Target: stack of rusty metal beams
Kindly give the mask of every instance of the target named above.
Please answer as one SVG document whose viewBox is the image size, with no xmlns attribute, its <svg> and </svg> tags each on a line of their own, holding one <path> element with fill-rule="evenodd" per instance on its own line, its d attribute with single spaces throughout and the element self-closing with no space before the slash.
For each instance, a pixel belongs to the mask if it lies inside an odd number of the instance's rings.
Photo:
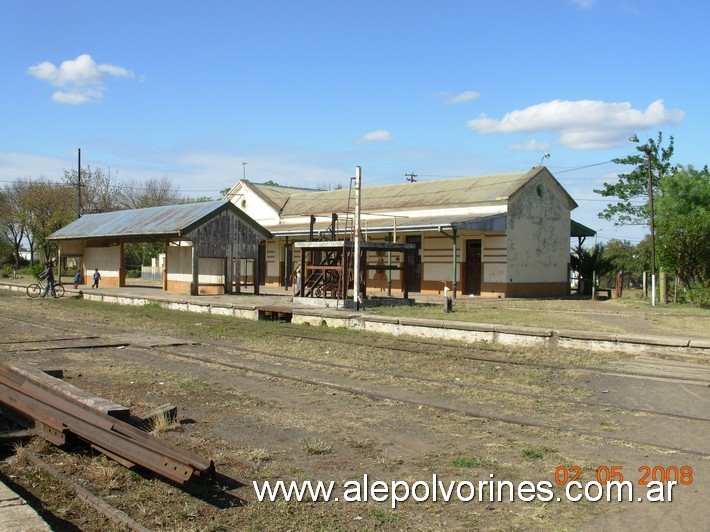
<svg viewBox="0 0 710 532">
<path fill-rule="evenodd" d="M 183 450 L 141 430 L 128 422 L 132 417 L 128 409 L 102 398 L 93 396 L 78 388 L 28 365 L 14 363 L 0 365 L 0 399 L 5 414 L 21 425 L 57 445 L 63 445 L 70 434 L 85 441 L 98 451 L 127 467 L 140 466 L 175 482 L 183 484 L 196 477 L 202 477 L 214 474 L 214 465 L 212 461 Z"/>
</svg>

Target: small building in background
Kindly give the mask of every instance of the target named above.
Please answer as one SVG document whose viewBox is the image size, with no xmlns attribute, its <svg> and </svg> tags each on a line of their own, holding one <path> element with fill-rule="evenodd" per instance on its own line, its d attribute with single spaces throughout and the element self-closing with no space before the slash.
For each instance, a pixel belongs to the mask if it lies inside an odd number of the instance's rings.
<svg viewBox="0 0 710 532">
<path fill-rule="evenodd" d="M 58 244 L 60 260 L 67 257 L 75 258 L 85 279 L 89 279 L 97 268 L 101 275 L 101 286 L 121 287 L 126 285 L 126 273 L 124 257 L 124 244 L 128 242 L 159 242 L 164 244 L 165 257 L 163 262 L 162 279 L 164 290 L 195 295 L 210 294 L 240 293 L 244 270 L 249 260 L 258 267 L 260 242 L 274 236 L 229 201 L 219 201 L 146 208 L 85 215 L 52 234 L 48 239 Z M 258 294 L 258 285 L 254 285 L 254 291 Z"/>
</svg>

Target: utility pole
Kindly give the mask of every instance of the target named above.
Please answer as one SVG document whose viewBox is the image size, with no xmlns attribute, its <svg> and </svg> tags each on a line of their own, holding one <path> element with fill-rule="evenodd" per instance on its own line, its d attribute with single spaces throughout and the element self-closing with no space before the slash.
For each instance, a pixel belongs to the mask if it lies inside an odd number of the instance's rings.
<svg viewBox="0 0 710 532">
<path fill-rule="evenodd" d="M 645 150 L 647 158 L 648 180 L 648 191 L 649 199 L 650 221 L 651 245 L 651 272 L 652 294 L 652 306 L 656 306 L 656 272 L 655 249 L 655 236 L 653 194 L 653 176 L 651 170 L 651 156 L 650 147 L 647 143 Z"/>
<path fill-rule="evenodd" d="M 245 173 L 246 165 L 249 163 L 245 162 L 242 162 L 243 170 L 243 180 L 245 180 Z"/>
<path fill-rule="evenodd" d="M 655 236 L 654 217 L 653 194 L 653 177 L 651 169 L 652 158 L 650 140 L 641 148 L 645 153 L 647 161 L 648 185 L 650 223 L 651 249 L 651 292 L 652 306 L 656 306 L 656 272 L 655 249 Z M 635 143 L 640 141 L 635 133 L 629 140 Z"/>
<path fill-rule="evenodd" d="M 404 174 L 406 179 L 406 181 L 413 183 L 417 181 L 415 178 L 418 177 L 416 176 L 418 175 L 411 172 L 410 173 L 406 173 Z"/>
<path fill-rule="evenodd" d="M 81 150 L 79 147 L 78 152 L 78 170 L 77 177 L 78 175 L 77 182 L 77 218 L 81 218 L 81 158 Z"/>
</svg>

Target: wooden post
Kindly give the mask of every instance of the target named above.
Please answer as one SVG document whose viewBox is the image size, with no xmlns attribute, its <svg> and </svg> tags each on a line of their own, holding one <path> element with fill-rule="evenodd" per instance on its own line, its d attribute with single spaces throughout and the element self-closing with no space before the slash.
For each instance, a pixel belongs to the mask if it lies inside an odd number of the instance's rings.
<svg viewBox="0 0 710 532">
<path fill-rule="evenodd" d="M 168 264 L 169 238 L 166 237 L 164 243 L 164 254 L 165 258 L 163 266 L 162 276 L 163 286 L 163 290 L 166 291 L 168 290 Z"/>
<path fill-rule="evenodd" d="M 192 252 L 192 281 L 190 289 L 190 295 L 199 295 L 199 256 L 196 247 L 193 241 Z"/>
<path fill-rule="evenodd" d="M 118 279 L 118 287 L 125 287 L 126 285 L 125 253 L 124 241 L 120 239 L 119 244 L 119 256 Z"/>
</svg>

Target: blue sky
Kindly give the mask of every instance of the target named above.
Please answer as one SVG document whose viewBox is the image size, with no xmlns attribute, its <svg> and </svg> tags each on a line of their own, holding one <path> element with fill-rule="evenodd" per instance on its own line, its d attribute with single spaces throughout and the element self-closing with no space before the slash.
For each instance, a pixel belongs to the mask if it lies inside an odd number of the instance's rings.
<svg viewBox="0 0 710 532">
<path fill-rule="evenodd" d="M 705 37 L 710 8 L 706 2 L 638 0 L 385 1 L 162 1 L 0 0 L 0 184 L 19 178 L 58 178 L 77 165 L 77 147 L 82 149 L 82 166 L 109 168 L 117 181 L 168 177 L 188 196 L 216 196 L 244 175 L 255 183 L 271 180 L 290 186 L 347 186 L 357 164 L 362 167 L 363 186 L 403 182 L 405 173 L 416 173 L 419 180 L 522 171 L 539 164 L 546 153 L 545 163 L 579 204 L 572 218 L 600 231 L 599 238 L 642 239 L 644 227 L 615 228 L 595 216 L 606 203 L 592 191 L 622 169 L 608 161 L 635 151 L 627 138 L 636 132 L 642 142 L 659 131 L 675 137 L 675 162 L 700 167 L 710 162 L 707 123 L 710 113 L 707 92 L 710 45 Z"/>
</svg>

